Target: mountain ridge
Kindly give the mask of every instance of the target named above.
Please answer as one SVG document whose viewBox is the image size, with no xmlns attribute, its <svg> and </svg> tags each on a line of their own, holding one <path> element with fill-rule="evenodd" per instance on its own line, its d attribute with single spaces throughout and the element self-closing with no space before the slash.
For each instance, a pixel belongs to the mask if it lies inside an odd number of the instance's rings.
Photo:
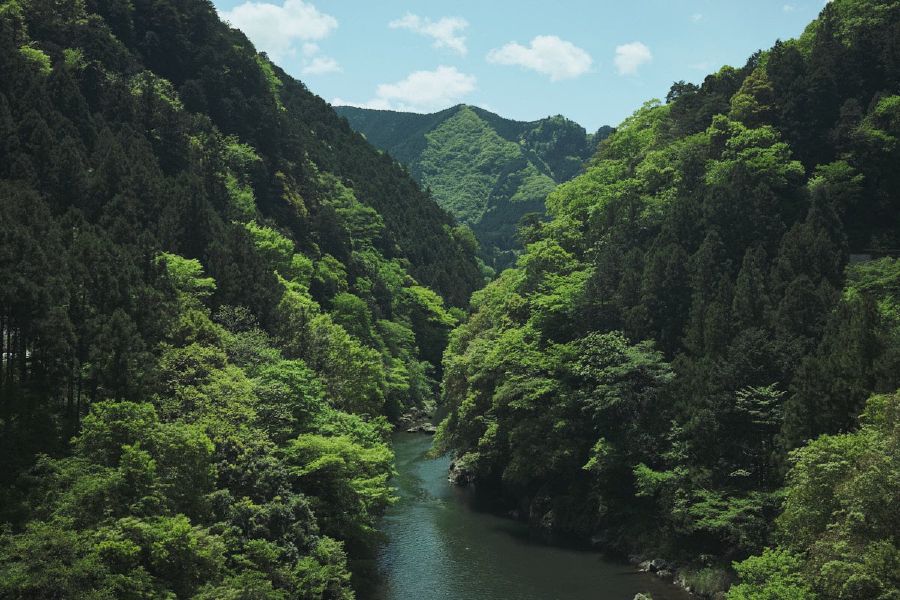
<svg viewBox="0 0 900 600">
<path fill-rule="evenodd" d="M 546 202 L 551 219 L 522 230 L 528 244 L 516 264 L 473 296 L 472 316 L 452 333 L 444 361 L 443 403 L 448 415 L 436 433 L 440 449 L 454 453 L 454 477 L 497 501 L 497 511 L 513 511 L 545 534 L 577 535 L 593 545 L 638 558 L 706 598 L 828 600 L 896 597 L 900 588 L 900 513 L 882 508 L 897 505 L 900 481 L 900 263 L 896 251 L 900 237 L 900 0 L 831 0 L 801 37 L 752 54 L 741 67 L 724 66 L 698 84 L 674 82 L 665 101 L 649 100 L 618 127 L 579 176 L 557 187 Z"/>
<path fill-rule="evenodd" d="M 335 110 L 372 143 L 409 168 L 411 175 L 430 190 L 439 203 L 472 229 L 481 245 L 481 257 L 496 271 L 511 265 L 520 247 L 516 232 L 519 221 L 529 213 L 544 214 L 543 199 L 557 185 L 573 177 L 593 154 L 598 143 L 613 130 L 603 126 L 596 133 L 588 134 L 582 126 L 560 115 L 529 121 L 508 119 L 482 108 L 465 104 L 459 104 L 437 112 L 425 114 L 344 106 L 337 106 Z"/>
</svg>

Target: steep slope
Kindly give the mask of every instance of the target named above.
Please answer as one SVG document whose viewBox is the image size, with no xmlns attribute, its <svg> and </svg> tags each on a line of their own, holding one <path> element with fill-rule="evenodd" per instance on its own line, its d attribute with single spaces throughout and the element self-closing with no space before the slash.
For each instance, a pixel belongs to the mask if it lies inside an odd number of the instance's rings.
<svg viewBox="0 0 900 600">
<path fill-rule="evenodd" d="M 258 53 L 243 35 L 220 22 L 211 4 L 202 0 L 0 1 L 0 527 L 0 598 L 106 598 L 351 597 L 349 560 L 370 554 L 376 517 L 390 500 L 391 455 L 386 417 L 433 400 L 447 336 L 461 311 L 481 277 L 468 235 L 400 167 L 370 146 L 324 103 Z"/>
<path fill-rule="evenodd" d="M 557 188 L 547 199 L 550 223 L 536 224 L 524 232 L 528 245 L 518 264 L 473 297 L 473 316 L 453 333 L 445 359 L 444 398 L 449 414 L 438 435 L 444 448 L 457 452 L 456 475 L 501 498 L 543 530 L 572 532 L 627 552 L 669 557 L 688 564 L 687 582 L 710 594 L 728 583 L 730 563 L 779 545 L 738 565 L 742 581 L 729 598 L 890 598 L 900 591 L 898 513 L 882 509 L 896 504 L 900 488 L 897 418 L 900 402 L 900 260 L 895 258 L 900 240 L 900 1 L 832 0 L 799 40 L 783 42 L 754 56 L 740 69 L 725 67 L 699 85 L 674 84 L 666 102 L 648 102 L 606 139 L 583 174 Z"/>
<path fill-rule="evenodd" d="M 529 122 L 512 121 L 477 107 L 459 105 L 434 114 L 418 114 L 344 107 L 336 107 L 337 112 L 372 143 L 408 167 L 414 178 L 429 189 L 440 204 L 473 230 L 482 247 L 482 257 L 496 271 L 512 264 L 520 244 L 516 237 L 516 228 L 522 217 L 530 213 L 544 214 L 544 198 L 556 185 L 573 177 L 611 130 L 606 126 L 590 136 L 580 126 L 560 116 Z"/>
</svg>

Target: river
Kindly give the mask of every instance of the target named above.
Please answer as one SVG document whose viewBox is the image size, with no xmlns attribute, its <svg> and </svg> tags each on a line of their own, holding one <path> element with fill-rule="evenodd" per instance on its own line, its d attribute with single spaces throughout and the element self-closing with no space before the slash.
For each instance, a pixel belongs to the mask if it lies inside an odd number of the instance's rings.
<svg viewBox="0 0 900 600">
<path fill-rule="evenodd" d="M 631 600 L 637 592 L 650 592 L 654 600 L 685 600 L 690 597 L 682 590 L 624 564 L 607 561 L 599 553 L 573 548 L 546 545 L 532 539 L 525 524 L 471 508 L 469 491 L 449 485 L 447 481 L 448 458 L 433 460 L 426 456 L 432 440 L 428 435 L 400 433 L 394 436 L 397 473 L 394 481 L 399 501 L 387 511 L 380 526 L 387 539 L 378 553 L 378 585 L 364 595 L 372 600 Z"/>
</svg>

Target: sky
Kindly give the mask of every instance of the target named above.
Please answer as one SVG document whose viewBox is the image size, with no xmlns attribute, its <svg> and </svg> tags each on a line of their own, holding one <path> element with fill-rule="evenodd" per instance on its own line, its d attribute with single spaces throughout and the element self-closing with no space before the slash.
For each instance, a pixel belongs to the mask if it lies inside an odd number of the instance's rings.
<svg viewBox="0 0 900 600">
<path fill-rule="evenodd" d="M 741 66 L 754 51 L 771 47 L 776 40 L 797 37 L 824 6 L 824 0 L 482 0 L 213 0 L 222 18 L 245 33 L 257 47 L 291 75 L 303 81 L 309 89 L 331 103 L 429 113 L 460 103 L 477 105 L 508 118 L 528 121 L 560 113 L 593 131 L 603 125 L 616 125 L 650 99 L 664 97 L 674 80 L 698 82 L 724 65 Z"/>
</svg>

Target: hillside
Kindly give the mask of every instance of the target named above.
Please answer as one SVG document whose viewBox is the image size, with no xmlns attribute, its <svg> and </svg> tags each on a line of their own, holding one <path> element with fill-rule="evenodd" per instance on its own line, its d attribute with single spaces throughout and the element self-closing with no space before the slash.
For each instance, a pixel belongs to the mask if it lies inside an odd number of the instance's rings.
<svg viewBox="0 0 900 600">
<path fill-rule="evenodd" d="M 724 67 L 697 85 L 676 82 L 665 101 L 648 101 L 605 140 L 583 174 L 557 188 L 546 201 L 551 220 L 523 231 L 528 246 L 516 265 L 474 296 L 471 319 L 454 331 L 445 359 L 444 402 L 450 414 L 439 432 L 440 445 L 456 454 L 454 475 L 549 534 L 570 533 L 623 553 L 674 559 L 684 583 L 711 597 L 739 578 L 727 597 L 733 600 L 893 598 L 900 588 L 900 514 L 895 509 L 900 491 L 900 259 L 900 178 L 900 1 L 832 0 L 799 39 L 780 42 L 736 68 Z"/>
<path fill-rule="evenodd" d="M 544 199 L 555 186 L 574 177 L 611 129 L 606 126 L 594 134 L 587 134 L 581 126 L 560 116 L 529 122 L 512 121 L 475 106 L 459 105 L 434 114 L 417 114 L 339 106 L 335 110 L 369 141 L 409 168 L 411 175 L 432 193 L 439 204 L 472 229 L 482 248 L 482 257 L 489 266 L 498 271 L 511 265 L 521 244 L 516 237 L 516 229 L 522 217 L 530 213 L 544 214 Z"/>
<path fill-rule="evenodd" d="M 391 498 L 387 482 L 393 468 L 387 417 L 433 402 L 446 336 L 482 279 L 469 235 L 397 165 L 370 146 L 321 100 L 257 52 L 244 35 L 220 22 L 212 5 L 202 0 L 2 1 L 0 9 L 0 438 L 0 598 L 351 598 L 351 561 L 369 556 L 377 539 L 374 523 Z"/>
</svg>

